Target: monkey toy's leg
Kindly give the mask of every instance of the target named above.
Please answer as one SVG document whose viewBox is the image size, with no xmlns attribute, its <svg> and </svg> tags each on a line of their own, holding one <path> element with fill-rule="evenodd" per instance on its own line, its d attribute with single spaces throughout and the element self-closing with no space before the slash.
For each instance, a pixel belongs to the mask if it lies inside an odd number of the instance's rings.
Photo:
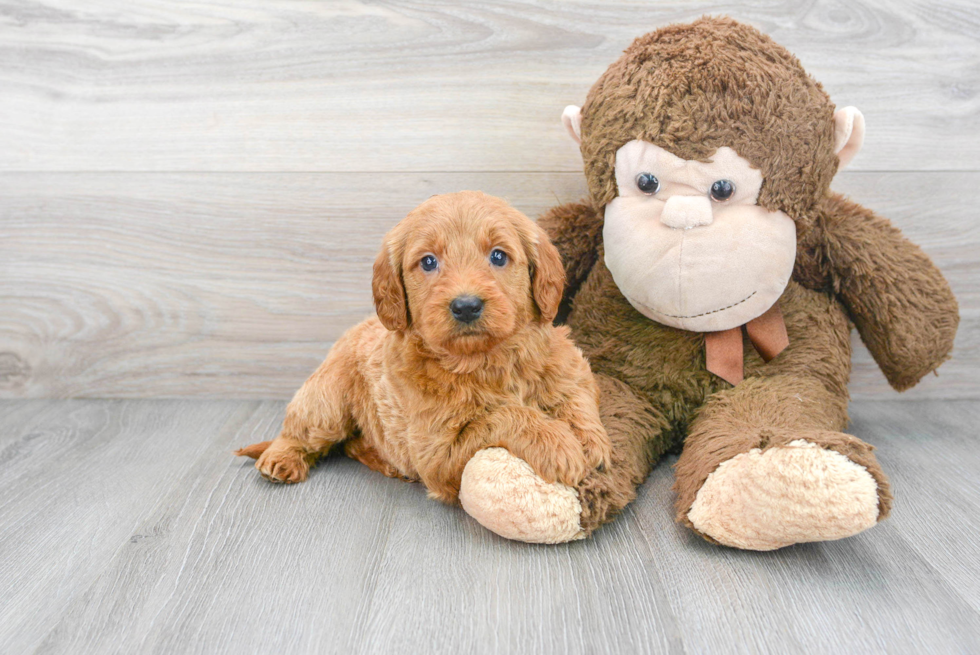
<svg viewBox="0 0 980 655">
<path fill-rule="evenodd" d="M 581 507 L 581 527 L 586 535 L 612 519 L 636 497 L 636 489 L 646 478 L 654 465 L 671 447 L 668 421 L 647 399 L 620 380 L 602 375 L 596 375 L 601 394 L 599 407 L 601 420 L 612 443 L 611 466 L 592 471 L 577 487 Z"/>
<path fill-rule="evenodd" d="M 481 450 L 469 460 L 462 476 L 460 498 L 466 511 L 496 533 L 512 539 L 540 543 L 557 543 L 583 538 L 612 518 L 635 498 L 638 485 L 646 478 L 652 466 L 670 446 L 667 433 L 668 423 L 650 403 L 623 382 L 604 375 L 595 375 L 601 394 L 599 405 L 600 417 L 612 443 L 611 464 L 591 471 L 575 489 L 559 483 L 547 484 L 522 460 L 499 448 Z"/>
<path fill-rule="evenodd" d="M 886 517 L 892 501 L 888 483 L 868 444 L 841 432 L 847 422 L 847 381 L 850 365 L 849 328 L 842 309 L 826 295 L 804 289 L 792 284 L 781 299 L 791 343 L 774 361 L 764 365 L 757 357 L 747 358 L 747 378 L 737 386 L 711 395 L 692 424 L 676 469 L 677 519 L 710 541 L 749 550 L 770 550 L 797 543 L 838 539 L 858 533 Z"/>
</svg>

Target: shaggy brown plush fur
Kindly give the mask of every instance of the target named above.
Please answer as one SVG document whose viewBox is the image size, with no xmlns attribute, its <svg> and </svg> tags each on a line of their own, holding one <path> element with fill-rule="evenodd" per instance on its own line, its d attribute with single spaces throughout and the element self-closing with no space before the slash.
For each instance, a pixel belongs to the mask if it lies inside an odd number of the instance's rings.
<svg viewBox="0 0 980 655">
<path fill-rule="evenodd" d="M 672 25 L 638 38 L 592 87 L 582 111 L 582 153 L 592 201 L 600 208 L 617 196 L 614 168 L 616 152 L 628 139 L 639 139 L 661 146 L 681 159 L 706 161 L 719 147 L 728 146 L 762 170 L 764 182 L 757 204 L 771 210 L 781 210 L 804 223 L 821 190 L 828 188 L 837 167 L 834 145 L 834 107 L 819 83 L 810 78 L 796 58 L 757 30 L 729 19 L 702 19 L 692 24 Z"/>
<path fill-rule="evenodd" d="M 684 445 L 676 470 L 677 519 L 693 528 L 687 515 L 701 485 L 720 464 L 750 450 L 776 448 L 801 439 L 840 453 L 866 469 L 878 484 L 879 520 L 887 516 L 892 501 L 889 486 L 869 446 L 842 431 L 847 424 L 851 320 L 893 386 L 902 391 L 948 358 L 958 322 L 957 304 L 945 280 L 928 258 L 885 220 L 829 191 L 838 163 L 834 150 L 834 106 L 820 85 L 809 77 L 793 56 L 756 30 L 729 19 L 705 18 L 691 24 L 666 27 L 637 39 L 594 85 L 582 109 L 581 148 L 591 197 L 582 203 L 556 207 L 539 220 L 561 252 L 568 280 L 564 299 L 573 336 L 589 358 L 603 393 L 599 410 L 614 447 L 611 467 L 591 473 L 579 486 L 583 528 L 589 532 L 611 518 L 635 497 L 635 488 L 665 451 Z M 617 196 L 614 168 L 617 150 L 633 138 L 649 141 L 684 159 L 706 160 L 718 147 L 729 146 L 765 174 L 758 202 L 767 209 L 784 212 L 797 222 L 799 245 L 794 278 L 780 300 L 791 345 L 770 363 L 763 363 L 747 339 L 744 343 L 746 380 L 735 388 L 705 370 L 704 335 L 663 326 L 639 314 L 621 294 L 604 262 L 602 235 L 603 207 Z M 739 271 L 719 271 L 719 275 L 737 275 Z"/>
<path fill-rule="evenodd" d="M 257 457 L 256 467 L 270 481 L 291 483 L 306 480 L 311 463 L 342 441 L 347 455 L 386 475 L 425 483 L 432 497 L 448 503 L 457 502 L 462 471 L 474 453 L 483 448 L 502 447 L 526 461 L 543 480 L 575 485 L 591 470 L 609 462 L 611 447 L 598 415 L 598 390 L 584 357 L 568 338 L 568 328 L 552 326 L 564 281 L 559 253 L 533 222 L 501 200 L 475 191 L 432 197 L 391 230 L 374 267 L 373 289 L 378 314 L 351 329 L 337 341 L 323 364 L 300 389 L 288 407 L 282 433 L 273 441 L 242 448 L 237 454 Z M 482 314 L 474 323 L 454 319 L 449 304 L 461 295 L 478 296 L 484 303 Z M 505 251 L 507 264 L 495 267 L 488 258 L 494 249 Z M 426 272 L 419 263 L 428 254 L 439 260 L 436 270 Z"/>
</svg>

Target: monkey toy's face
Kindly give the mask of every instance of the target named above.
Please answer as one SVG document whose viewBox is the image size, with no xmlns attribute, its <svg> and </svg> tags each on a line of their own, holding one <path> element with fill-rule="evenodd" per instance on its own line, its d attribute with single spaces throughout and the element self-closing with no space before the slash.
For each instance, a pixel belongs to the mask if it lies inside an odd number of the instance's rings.
<svg viewBox="0 0 980 655">
<path fill-rule="evenodd" d="M 581 145 L 593 200 L 604 204 L 603 240 L 605 264 L 622 294 L 637 311 L 658 323 L 694 332 L 728 331 L 761 316 L 777 302 L 791 278 L 796 260 L 798 218 L 783 212 L 803 211 L 809 191 L 816 195 L 828 186 L 833 174 L 858 154 L 864 135 L 864 117 L 853 106 L 835 110 L 829 123 L 830 98 L 796 64 L 767 80 L 768 60 L 754 63 L 753 73 L 731 69 L 731 62 L 707 75 L 698 63 L 687 70 L 677 62 L 688 56 L 683 45 L 667 40 L 640 46 L 608 70 L 590 92 L 588 121 L 579 106 L 567 106 L 561 119 L 572 138 Z M 712 146 L 686 150 L 700 155 L 688 160 L 669 150 L 671 143 L 682 149 L 693 126 L 704 125 L 698 134 L 711 134 Z M 759 165 L 786 173 L 766 181 Z M 643 112 L 628 105 L 642 95 L 647 105 Z M 694 93 L 701 94 L 701 104 L 685 101 Z M 613 164 L 608 151 L 618 143 Z M 639 135 L 650 134 L 660 145 Z M 723 85 L 710 76 L 723 75 Z M 781 107 L 778 118 L 771 107 Z"/>
<path fill-rule="evenodd" d="M 657 322 L 682 329 L 703 332 L 733 329 L 761 315 L 777 301 L 790 279 L 796 256 L 796 225 L 786 213 L 769 211 L 756 204 L 763 180 L 762 174 L 729 147 L 718 148 L 708 162 L 684 160 L 649 142 L 634 139 L 620 148 L 616 153 L 615 176 L 619 195 L 606 206 L 603 235 L 606 264 L 621 292 L 638 311 Z"/>
</svg>

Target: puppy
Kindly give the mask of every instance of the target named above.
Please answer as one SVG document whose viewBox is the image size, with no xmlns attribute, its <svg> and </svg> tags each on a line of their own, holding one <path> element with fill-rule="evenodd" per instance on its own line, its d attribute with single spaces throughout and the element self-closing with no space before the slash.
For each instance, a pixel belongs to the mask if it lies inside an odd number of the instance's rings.
<svg viewBox="0 0 980 655">
<path fill-rule="evenodd" d="M 576 485 L 589 471 L 609 461 L 612 448 L 598 415 L 598 390 L 584 356 L 570 341 L 567 328 L 552 326 L 565 283 L 559 253 L 536 224 L 502 200 L 475 191 L 434 196 L 413 211 L 390 231 L 374 266 L 373 293 L 377 314 L 346 332 L 289 404 L 281 434 L 273 441 L 242 448 L 237 454 L 257 457 L 256 467 L 269 481 L 287 483 L 303 482 L 316 459 L 341 442 L 347 455 L 388 476 L 424 482 L 431 497 L 449 503 L 457 502 L 462 472 L 469 459 L 480 449 L 500 446 L 526 461 L 544 481 Z"/>
</svg>

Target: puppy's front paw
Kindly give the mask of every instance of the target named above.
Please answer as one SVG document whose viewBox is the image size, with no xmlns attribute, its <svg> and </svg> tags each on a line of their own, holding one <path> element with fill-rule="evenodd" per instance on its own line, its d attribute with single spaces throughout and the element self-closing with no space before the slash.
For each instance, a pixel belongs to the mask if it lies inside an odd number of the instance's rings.
<svg viewBox="0 0 980 655">
<path fill-rule="evenodd" d="M 285 448 L 276 448 L 274 444 L 262 454 L 256 462 L 255 466 L 264 478 L 275 483 L 293 483 L 302 482 L 307 479 L 309 471 L 309 463 L 303 454 L 294 450 Z"/>
<path fill-rule="evenodd" d="M 612 445 L 605 433 L 599 435 L 595 435 L 590 438 L 583 439 L 583 447 L 586 460 L 591 469 L 604 469 L 611 466 L 612 450 Z"/>
<path fill-rule="evenodd" d="M 557 421 L 541 426 L 522 446 L 520 452 L 513 453 L 526 461 L 542 479 L 549 483 L 559 481 L 569 486 L 576 486 L 592 469 L 581 444 L 574 436 L 566 424 Z"/>
</svg>

